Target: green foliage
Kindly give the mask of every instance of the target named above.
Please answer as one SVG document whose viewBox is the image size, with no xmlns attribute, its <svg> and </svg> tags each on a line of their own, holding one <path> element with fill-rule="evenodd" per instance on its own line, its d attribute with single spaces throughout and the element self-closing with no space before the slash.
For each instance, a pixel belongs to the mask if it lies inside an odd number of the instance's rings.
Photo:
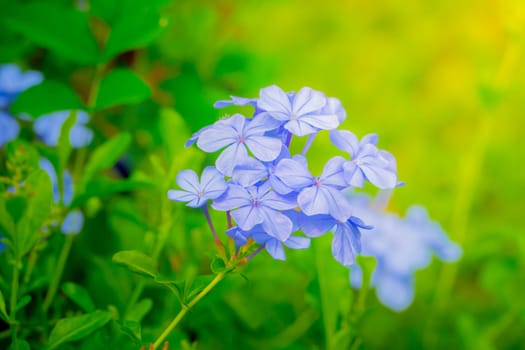
<svg viewBox="0 0 525 350">
<path fill-rule="evenodd" d="M 149 87 L 143 80 L 130 70 L 124 69 L 117 69 L 112 71 L 102 80 L 95 105 L 95 109 L 102 109 L 119 105 L 139 103 L 149 97 L 151 92 Z"/>
</svg>

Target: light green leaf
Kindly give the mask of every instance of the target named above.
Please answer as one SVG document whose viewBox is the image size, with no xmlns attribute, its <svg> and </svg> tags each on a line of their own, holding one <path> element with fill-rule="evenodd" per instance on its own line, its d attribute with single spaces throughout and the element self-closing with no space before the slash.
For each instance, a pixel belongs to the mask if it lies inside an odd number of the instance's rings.
<svg viewBox="0 0 525 350">
<path fill-rule="evenodd" d="M 96 330 L 102 327 L 111 320 L 112 316 L 110 312 L 100 310 L 80 316 L 65 318 L 58 321 L 58 322 L 51 332 L 48 345 L 47 350 L 52 350 L 57 348 L 64 343 L 81 339 L 87 336 Z"/>
<path fill-rule="evenodd" d="M 62 174 L 66 167 L 72 148 L 70 137 L 70 132 L 76 122 L 77 118 L 77 112 L 73 110 L 70 113 L 68 117 L 62 126 L 60 135 L 58 141 L 57 147 L 58 159 L 58 169 L 57 174 Z"/>
<path fill-rule="evenodd" d="M 114 165 L 119 158 L 129 146 L 131 142 L 131 135 L 128 133 L 122 133 L 115 136 L 97 148 L 93 153 L 85 168 L 81 188 L 85 188 L 90 179 L 98 172 Z"/>
<path fill-rule="evenodd" d="M 32 41 L 75 63 L 86 64 L 98 62 L 100 57 L 97 43 L 89 27 L 89 21 L 87 13 L 77 11 L 72 4 L 64 5 L 54 2 L 34 2 L 27 4 L 19 4 L 13 8 L 13 10 L 5 16 L 5 24 L 12 30 L 23 35 Z"/>
<path fill-rule="evenodd" d="M 0 317 L 6 322 L 8 321 L 9 317 L 6 310 L 6 306 L 4 297 L 2 292 L 0 289 Z"/>
<path fill-rule="evenodd" d="M 70 298 L 73 302 L 83 309 L 86 312 L 92 312 L 95 310 L 95 306 L 89 294 L 85 288 L 81 286 L 71 282 L 63 283 L 62 290 L 66 296 Z"/>
<path fill-rule="evenodd" d="M 151 89 L 139 76 L 130 70 L 126 69 L 116 69 L 112 71 L 102 80 L 95 105 L 95 109 L 102 109 L 124 104 L 133 104 L 142 102 L 151 95 Z"/>
<path fill-rule="evenodd" d="M 135 250 L 129 250 L 127 251 L 121 251 L 116 253 L 112 258 L 113 262 L 125 267 L 131 271 L 141 275 L 155 279 L 158 274 L 153 259 L 142 252 Z"/>
<path fill-rule="evenodd" d="M 151 299 L 147 298 L 141 300 L 134 305 L 131 310 L 126 316 L 126 319 L 133 321 L 140 322 L 148 312 L 152 309 L 153 305 L 153 303 Z"/>
<path fill-rule="evenodd" d="M 45 81 L 22 92 L 15 100 L 9 110 L 14 114 L 24 113 L 36 118 L 45 114 L 57 111 L 73 109 L 81 109 L 83 106 L 77 94 L 67 85 L 61 82 L 49 80 Z"/>
</svg>

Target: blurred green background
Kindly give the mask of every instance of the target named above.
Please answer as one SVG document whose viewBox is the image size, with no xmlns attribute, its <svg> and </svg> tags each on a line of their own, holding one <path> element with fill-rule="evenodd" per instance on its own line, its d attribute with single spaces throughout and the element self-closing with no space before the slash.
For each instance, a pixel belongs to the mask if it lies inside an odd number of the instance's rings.
<svg viewBox="0 0 525 350">
<path fill-rule="evenodd" d="M 346 338 L 358 335 L 357 349 L 523 349 L 525 345 L 525 226 L 523 218 L 525 206 L 524 128 L 525 92 L 525 3 L 519 0 L 337 1 L 209 1 L 191 0 L 142 2 L 141 1 L 91 1 L 98 11 L 91 19 L 90 28 L 100 39 L 111 25 L 111 10 L 123 17 L 147 20 L 145 8 L 155 13 L 158 32 L 124 31 L 124 35 L 139 38 L 133 48 L 122 50 L 105 67 L 129 67 L 139 74 L 152 89 L 151 99 L 99 113 L 92 120 L 98 143 L 120 130 L 131 130 L 134 142 L 127 156 L 134 178 L 175 186 L 173 171 L 186 167 L 197 169 L 213 161 L 200 152 L 182 148 L 190 133 L 236 109 L 214 110 L 212 104 L 231 95 L 256 97 L 260 88 L 275 83 L 287 91 L 309 86 L 341 100 L 348 116 L 343 126 L 360 136 L 374 131 L 380 135 L 379 146 L 392 152 L 397 157 L 399 176 L 407 186 L 396 189 L 389 209 L 401 213 L 412 204 L 422 204 L 464 250 L 463 258 L 456 264 L 434 263 L 417 273 L 416 300 L 407 311 L 397 314 L 380 305 L 370 291 L 364 315 L 358 322 L 352 318 L 354 294 L 348 283 L 348 271 L 334 262 L 329 252 L 330 238 L 315 240 L 313 250 L 290 252 L 288 262 L 278 262 L 263 254 L 246 266 L 242 277 L 228 279 L 196 308 L 171 337 L 171 349 L 188 348 L 193 341 L 198 349 L 342 349 Z M 110 263 L 112 254 L 121 249 L 147 249 L 167 216 L 175 218 L 160 262 L 165 273 L 177 276 L 192 268 L 206 273 L 213 245 L 203 219 L 189 208 L 167 202 L 163 186 L 154 190 L 142 190 L 104 199 L 92 198 L 85 207 L 89 217 L 84 231 L 74 245 L 65 278 L 86 286 L 99 309 L 111 304 L 123 311 L 139 278 Z M 44 72 L 45 77 L 69 84 L 84 101 L 95 69 L 81 48 L 70 56 L 38 39 L 46 34 L 27 33 L 16 24 L 20 2 L 1 1 L 6 11 L 0 22 L 0 63 L 13 62 Z M 180 308 L 168 291 L 148 284 L 143 295 L 153 303 L 151 309 L 145 306 L 142 330 L 144 342 L 153 340 Z M 311 153 L 320 165 L 334 152 L 326 136 L 317 138 Z M 78 1 L 77 6 L 89 8 L 89 1 Z M 70 1 L 54 1 L 62 6 L 72 6 Z M 162 163 L 152 164 L 152 155 Z M 88 342 L 79 348 L 93 348 Z"/>
</svg>

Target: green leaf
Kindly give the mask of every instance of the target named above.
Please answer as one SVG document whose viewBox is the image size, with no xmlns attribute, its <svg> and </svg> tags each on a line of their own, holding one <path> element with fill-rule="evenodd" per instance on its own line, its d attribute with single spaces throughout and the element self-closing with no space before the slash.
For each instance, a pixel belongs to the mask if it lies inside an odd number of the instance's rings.
<svg viewBox="0 0 525 350">
<path fill-rule="evenodd" d="M 227 270 L 226 265 L 223 259 L 217 256 L 215 256 L 212 261 L 210 265 L 212 272 L 217 273 L 223 272 Z"/>
<path fill-rule="evenodd" d="M 98 172 L 114 165 L 119 158 L 129 146 L 131 142 L 131 134 L 124 132 L 126 133 L 121 133 L 113 137 L 100 146 L 94 151 L 85 168 L 81 188 L 85 188 L 89 180 Z"/>
<path fill-rule="evenodd" d="M 9 350 L 29 350 L 31 349 L 27 341 L 19 339 L 16 340 L 16 341 L 12 343 L 8 349 Z"/>
<path fill-rule="evenodd" d="M 4 234 L 10 237 L 14 237 L 16 233 L 16 228 L 15 223 L 13 219 L 9 213 L 7 209 L 7 200 L 4 196 L 0 196 L 0 231 Z"/>
<path fill-rule="evenodd" d="M 141 300 L 134 305 L 132 309 L 126 316 L 126 318 L 132 321 L 140 322 L 148 312 L 152 309 L 153 305 L 153 303 L 151 299 L 147 298 Z"/>
<path fill-rule="evenodd" d="M 151 89 L 139 76 L 130 70 L 126 69 L 116 69 L 112 71 L 102 80 L 95 105 L 95 109 L 102 109 L 124 104 L 133 104 L 141 102 L 148 98 L 151 94 Z"/>
<path fill-rule="evenodd" d="M 135 250 L 119 251 L 114 255 L 112 259 L 114 263 L 118 264 L 125 267 L 131 271 L 141 275 L 155 279 L 158 274 L 153 259 L 142 252 Z"/>
<path fill-rule="evenodd" d="M 141 332 L 141 328 L 140 323 L 135 321 L 126 320 L 122 322 L 118 322 L 119 327 L 121 332 L 130 338 L 134 343 L 137 347 L 137 348 L 141 346 L 142 341 Z"/>
<path fill-rule="evenodd" d="M 91 312 L 95 310 L 95 306 L 89 294 L 85 288 L 81 286 L 71 282 L 63 283 L 62 290 L 66 296 L 70 298 L 73 302 L 83 309 L 86 312 Z"/>
<path fill-rule="evenodd" d="M 108 60 L 121 53 L 133 49 L 144 47 L 153 41 L 160 34 L 167 24 L 167 20 L 161 17 L 159 13 L 154 9 L 145 9 L 141 11 L 134 9 L 125 13 L 125 15 L 120 15 L 112 26 L 110 34 L 105 47 L 104 58 Z"/>
<path fill-rule="evenodd" d="M 104 177 L 97 177 L 88 183 L 84 192 L 75 197 L 70 207 L 77 207 L 83 204 L 93 197 L 104 197 L 116 193 L 139 190 L 140 189 L 150 189 L 155 188 L 155 185 L 149 182 L 130 180 L 114 180 Z"/>
<path fill-rule="evenodd" d="M 81 101 L 75 92 L 67 85 L 61 82 L 49 80 L 45 81 L 22 92 L 13 103 L 10 110 L 14 115 L 24 113 L 28 114 L 34 118 L 53 112 L 62 110 L 77 109 L 83 108 Z"/>
<path fill-rule="evenodd" d="M 15 241 L 15 250 L 18 257 L 25 255 L 38 240 L 39 238 L 35 233 L 44 223 L 50 212 L 53 201 L 53 193 L 51 180 L 48 174 L 44 170 L 37 169 L 28 176 L 25 185 L 31 192 L 24 215 L 20 220 L 17 226 L 17 237 Z"/>
<path fill-rule="evenodd" d="M 72 150 L 70 135 L 71 130 L 75 124 L 77 119 L 77 111 L 72 110 L 69 115 L 65 122 L 63 123 L 58 141 L 57 147 L 58 159 L 58 167 L 57 174 L 62 174 L 65 169 L 70 155 Z"/>
<path fill-rule="evenodd" d="M 59 320 L 58 322 L 51 332 L 48 345 L 47 350 L 52 350 L 67 342 L 78 340 L 84 338 L 96 330 L 102 327 L 111 320 L 112 316 L 110 312 L 99 310 L 85 315 L 66 318 Z"/>
<path fill-rule="evenodd" d="M 181 304 L 185 304 L 184 289 L 185 281 L 175 281 L 165 280 L 161 278 L 158 277 L 154 279 L 155 283 L 156 283 L 164 286 L 171 290 L 177 298 Z"/>
<path fill-rule="evenodd" d="M 75 63 L 86 64 L 98 62 L 100 57 L 97 43 L 89 27 L 89 21 L 87 13 L 77 11 L 72 4 L 66 5 L 62 5 L 55 2 L 35 2 L 27 4 L 20 4 L 13 9 L 5 18 L 5 24 L 12 30 L 23 35 L 32 41 Z"/>
<path fill-rule="evenodd" d="M 2 292 L 0 289 L 0 317 L 6 322 L 8 321 L 9 317 L 6 310 L 6 306 L 4 297 Z"/>
<path fill-rule="evenodd" d="M 26 306 L 31 302 L 32 298 L 30 295 L 25 295 L 19 299 L 17 305 L 16 304 L 16 309 L 17 311 L 22 309 Z"/>
</svg>

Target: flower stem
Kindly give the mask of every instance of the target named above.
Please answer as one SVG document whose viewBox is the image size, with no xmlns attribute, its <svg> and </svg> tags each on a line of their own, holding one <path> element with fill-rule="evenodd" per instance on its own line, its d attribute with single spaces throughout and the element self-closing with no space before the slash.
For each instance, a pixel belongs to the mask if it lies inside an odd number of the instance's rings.
<svg viewBox="0 0 525 350">
<path fill-rule="evenodd" d="M 10 306 L 10 324 L 12 339 L 13 349 L 18 349 L 17 327 L 16 322 L 16 311 L 18 295 L 19 279 L 19 269 L 20 259 L 18 258 L 14 263 L 12 281 L 11 287 Z"/>
<path fill-rule="evenodd" d="M 222 273 L 217 274 L 213 280 L 187 305 L 182 305 L 182 308 L 173 320 L 163 332 L 157 339 L 153 345 L 153 350 L 157 349 L 166 338 L 173 330 L 190 310 L 205 296 L 224 278 L 226 274 L 225 272 L 220 272 Z"/>
<path fill-rule="evenodd" d="M 265 244 L 263 244 L 261 245 L 247 257 L 246 258 L 246 262 L 250 261 L 251 260 L 257 255 L 265 248 Z"/>
<path fill-rule="evenodd" d="M 318 133 L 312 133 L 314 134 L 310 134 L 308 139 L 301 153 L 304 157 L 305 156 L 312 144 L 317 134 Z"/>
<path fill-rule="evenodd" d="M 286 135 L 285 146 L 288 147 L 289 147 L 292 139 L 292 133 L 288 131 Z"/>
<path fill-rule="evenodd" d="M 62 248 L 56 268 L 55 267 L 54 277 L 49 287 L 43 304 L 43 308 L 46 313 L 50 306 L 57 291 L 59 284 L 61 280 L 65 265 L 74 239 L 75 235 L 66 235 L 66 239 Z"/>
<path fill-rule="evenodd" d="M 230 210 L 226 211 L 227 218 L 228 228 L 229 229 L 233 227 L 232 219 Z"/>
</svg>

